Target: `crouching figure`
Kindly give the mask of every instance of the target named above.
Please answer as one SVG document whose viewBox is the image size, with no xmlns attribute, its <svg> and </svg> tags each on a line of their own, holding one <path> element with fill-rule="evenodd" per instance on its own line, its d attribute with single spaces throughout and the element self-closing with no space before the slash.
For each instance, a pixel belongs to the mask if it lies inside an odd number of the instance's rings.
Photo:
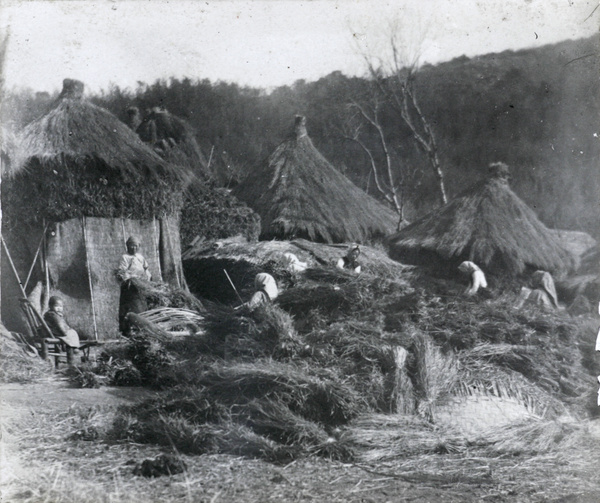
<svg viewBox="0 0 600 503">
<path fill-rule="evenodd" d="M 278 288 L 275 279 L 269 273 L 258 273 L 255 278 L 255 292 L 249 301 L 244 304 L 243 306 L 251 310 L 253 310 L 260 306 L 271 303 L 273 301 L 278 297 Z"/>
<path fill-rule="evenodd" d="M 468 296 L 472 296 L 476 294 L 480 288 L 487 288 L 487 282 L 485 276 L 483 272 L 474 262 L 469 261 L 465 261 L 460 264 L 458 268 L 461 272 L 470 276 L 470 282 L 469 287 L 465 290 L 464 294 Z"/>
<path fill-rule="evenodd" d="M 526 303 L 540 307 L 545 310 L 550 311 L 559 309 L 559 305 L 555 285 L 552 276 L 549 272 L 539 270 L 534 272 L 531 276 L 530 284 L 531 288 L 526 287 L 522 287 L 520 294 L 515 307 L 520 309 Z"/>
<path fill-rule="evenodd" d="M 342 257 L 337 261 L 336 266 L 339 269 L 343 269 L 352 271 L 358 274 L 361 272 L 361 266 L 359 262 L 358 263 L 358 258 L 361 252 L 358 245 L 352 245 L 349 249 L 346 255 Z"/>
</svg>

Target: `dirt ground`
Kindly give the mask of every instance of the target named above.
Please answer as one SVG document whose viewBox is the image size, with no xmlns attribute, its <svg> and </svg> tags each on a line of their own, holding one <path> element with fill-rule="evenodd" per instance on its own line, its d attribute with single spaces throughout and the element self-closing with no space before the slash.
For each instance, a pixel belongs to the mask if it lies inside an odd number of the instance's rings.
<svg viewBox="0 0 600 503">
<path fill-rule="evenodd" d="M 436 455 L 424 461 L 440 475 L 433 477 L 411 476 L 398 465 L 366 466 L 314 458 L 300 459 L 285 466 L 227 455 L 179 456 L 189 468 L 182 474 L 149 479 L 133 474 L 134 467 L 144 459 L 153 458 L 164 451 L 154 446 L 111 443 L 94 433 L 108 429 L 118 407 L 152 395 L 150 391 L 138 388 L 74 389 L 64 381 L 52 379 L 31 384 L 7 384 L 0 386 L 2 438 L 0 456 L 1 502 L 62 502 L 85 503 L 165 502 L 184 501 L 199 503 L 301 502 L 305 501 L 382 503 L 387 502 L 511 502 L 596 503 L 600 502 L 599 462 L 589 466 L 567 466 L 557 458 L 550 457 L 535 465 L 527 459 L 460 459 L 474 464 L 472 477 L 452 477 L 453 454 Z M 524 480 L 514 480 L 504 474 L 509 465 L 513 475 L 516 462 Z M 555 477 L 559 472 L 562 478 L 559 485 Z"/>
</svg>

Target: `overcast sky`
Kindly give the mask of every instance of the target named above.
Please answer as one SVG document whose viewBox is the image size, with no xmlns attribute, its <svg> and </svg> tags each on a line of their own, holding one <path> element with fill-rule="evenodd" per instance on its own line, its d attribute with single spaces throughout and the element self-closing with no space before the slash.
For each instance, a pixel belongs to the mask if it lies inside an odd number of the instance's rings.
<svg viewBox="0 0 600 503">
<path fill-rule="evenodd" d="M 309 1 L 291 0 L 252 0 L 184 1 L 180 0 L 30 1 L 3 0 L 0 4 L 0 30 L 10 35 L 3 75 L 8 88 L 19 86 L 41 91 L 59 90 L 64 77 L 79 78 L 93 91 L 107 89 L 110 83 L 132 88 L 140 81 L 150 83 L 159 78 L 178 77 L 205 78 L 267 88 L 292 83 L 298 79 L 315 80 L 337 69 L 351 76 L 365 74 L 365 67 L 361 52 L 384 57 L 390 21 L 394 21 L 402 33 L 410 55 L 421 52 L 421 62 L 437 63 L 464 54 L 468 56 L 543 45 L 567 39 L 586 37 L 598 32 L 600 16 L 597 0 L 334 0 Z"/>
</svg>

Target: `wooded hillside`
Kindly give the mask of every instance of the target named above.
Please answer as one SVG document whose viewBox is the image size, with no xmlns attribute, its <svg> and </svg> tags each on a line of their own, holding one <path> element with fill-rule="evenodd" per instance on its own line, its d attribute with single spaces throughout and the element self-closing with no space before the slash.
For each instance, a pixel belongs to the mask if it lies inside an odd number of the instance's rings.
<svg viewBox="0 0 600 503">
<path fill-rule="evenodd" d="M 600 238 L 599 202 L 600 198 L 600 145 L 598 119 L 600 115 L 600 62 L 598 51 L 600 36 L 527 50 L 511 51 L 470 58 L 464 56 L 436 66 L 425 65 L 416 73 L 415 90 L 423 112 L 435 133 L 449 196 L 453 197 L 482 175 L 490 162 L 503 161 L 511 167 L 513 189 L 550 227 L 587 231 Z M 287 135 L 292 116 L 298 113 L 307 116 L 309 133 L 316 146 L 328 160 L 361 187 L 376 195 L 368 158 L 358 146 L 343 136 L 350 116 L 349 103 L 368 100 L 371 84 L 367 78 L 351 78 L 335 72 L 315 82 L 297 81 L 294 85 L 276 88 L 270 92 L 219 82 L 170 79 L 149 84 L 140 83 L 134 91 L 115 87 L 92 99 L 125 120 L 127 107 L 138 106 L 141 110 L 161 105 L 170 112 L 185 119 L 195 128 L 204 153 L 218 170 L 223 183 L 234 184 L 269 154 Z M 411 134 L 389 107 L 383 106 L 381 117 L 396 168 L 407 171 L 406 216 L 409 220 L 437 204 L 435 184 L 422 154 L 417 150 Z M 25 92 L 7 97 L 4 113 L 23 123 L 35 116 L 48 100 L 48 96 Z M 376 159 L 382 156 L 375 132 L 364 128 L 363 134 Z"/>
</svg>

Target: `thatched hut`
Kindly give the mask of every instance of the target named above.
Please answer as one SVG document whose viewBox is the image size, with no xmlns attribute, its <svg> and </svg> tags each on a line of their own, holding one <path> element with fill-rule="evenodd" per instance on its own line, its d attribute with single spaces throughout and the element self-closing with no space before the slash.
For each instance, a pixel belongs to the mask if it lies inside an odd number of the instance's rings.
<svg viewBox="0 0 600 503">
<path fill-rule="evenodd" d="M 142 141 L 151 146 L 162 158 L 171 163 L 187 168 L 195 175 L 205 178 L 209 178 L 208 163 L 196 139 L 194 128 L 183 119 L 174 115 L 159 107 L 153 107 L 145 116 L 136 130 Z M 134 122 L 133 118 L 129 120 Z"/>
<path fill-rule="evenodd" d="M 564 273 L 575 265 L 573 258 L 564 248 L 553 233 L 539 220 L 534 212 L 510 189 L 508 181 L 508 167 L 501 163 L 494 163 L 490 168 L 490 176 L 470 188 L 447 204 L 426 215 L 400 231 L 389 239 L 390 254 L 394 259 L 409 263 L 443 267 L 452 270 L 463 260 L 473 261 L 488 271 L 503 275 L 515 276 L 530 270 L 541 269 L 557 274 Z"/>
<path fill-rule="evenodd" d="M 261 239 L 286 239 L 301 238 L 328 243 L 351 242 L 363 242 L 386 235 L 393 231 L 397 218 L 392 211 L 369 196 L 333 167 L 318 151 L 307 134 L 304 117 L 296 117 L 295 129 L 291 137 L 281 143 L 265 161 L 231 192 L 250 206 L 260 215 L 262 223 Z"/>
<path fill-rule="evenodd" d="M 142 240 L 142 250 L 148 261 L 153 277 L 185 288 L 180 256 L 179 219 L 184 181 L 181 174 L 147 147 L 138 136 L 109 112 L 88 102 L 83 96 L 84 85 L 80 82 L 65 78 L 63 92 L 46 113 L 26 126 L 19 134 L 18 148 L 13 157 L 10 175 L 3 180 L 2 203 L 4 218 L 3 233 L 23 284 L 31 273 L 27 291 L 40 279 L 46 284 L 46 294 L 57 294 L 64 297 L 69 321 L 81 333 L 97 339 L 111 338 L 117 330 L 119 287 L 114 272 L 125 249 L 125 241 L 129 235 L 136 235 Z M 14 276 L 3 253 L 2 288 L 2 316 L 9 329 L 22 330 L 15 301 L 21 291 L 14 283 Z"/>
<path fill-rule="evenodd" d="M 251 240 L 257 240 L 260 230 L 260 219 L 254 211 L 231 195 L 226 189 L 217 186 L 209 171 L 207 162 L 196 140 L 196 134 L 192 126 L 182 119 L 156 106 L 146 116 L 137 129 L 139 137 L 167 162 L 177 165 L 191 175 L 185 191 L 182 209 L 180 232 L 182 249 L 188 247 L 196 238 L 209 239 L 221 239 L 237 235 L 241 235 Z"/>
</svg>

